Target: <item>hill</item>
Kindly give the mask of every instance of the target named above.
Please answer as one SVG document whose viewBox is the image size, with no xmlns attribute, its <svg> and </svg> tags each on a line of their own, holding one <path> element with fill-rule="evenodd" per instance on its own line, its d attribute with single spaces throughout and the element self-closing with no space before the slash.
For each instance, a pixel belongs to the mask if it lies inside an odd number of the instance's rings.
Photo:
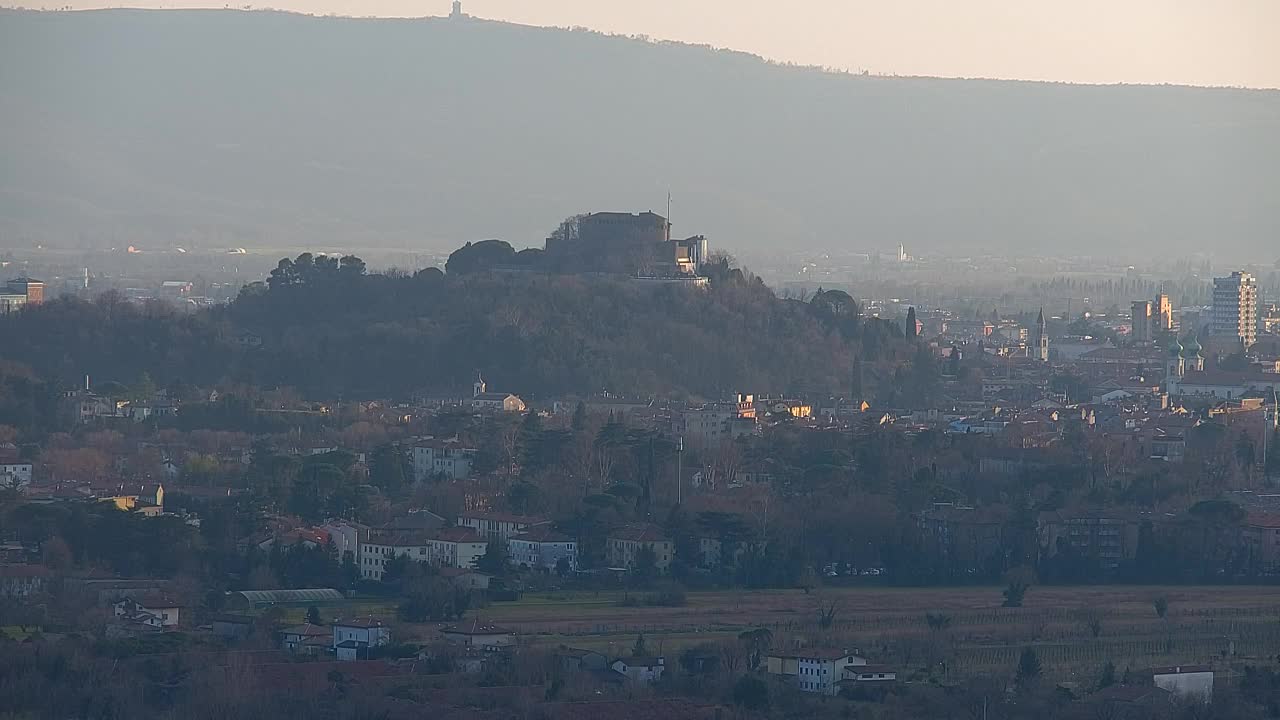
<svg viewBox="0 0 1280 720">
<path fill-rule="evenodd" d="M 855 359 L 890 362 L 908 356 L 899 326 L 859 316 L 856 305 L 844 292 L 824 293 L 808 303 L 779 299 L 759 281 L 723 264 L 709 268 L 716 280 L 706 290 L 595 277 L 535 274 L 445 275 L 432 268 L 410 277 L 330 270 L 308 264 L 295 283 L 251 284 L 232 305 L 187 315 L 160 305 L 137 306 L 109 293 L 91 302 L 63 298 L 0 317 L 0 336 L 21 341 L 0 344 L 0 424 L 3 420 L 5 377 L 28 388 L 33 374 L 62 387 L 76 387 L 87 373 L 98 382 L 155 382 L 164 387 L 241 383 L 263 387 L 290 386 L 313 398 L 403 398 L 421 392 L 457 397 L 467 394 L 478 370 L 493 387 L 536 399 L 610 391 L 620 395 L 718 398 L 737 392 L 848 393 Z M 22 412 L 31 412 L 36 401 L 21 400 Z"/>
<path fill-rule="evenodd" d="M 313 246 L 448 249 L 464 241 L 500 236 L 518 247 L 538 245 L 563 217 L 586 210 L 658 210 L 672 191 L 676 232 L 707 234 L 714 246 L 740 252 L 770 249 L 891 248 L 901 241 L 920 251 L 973 251 L 1177 253 L 1213 248 L 1216 257 L 1246 255 L 1272 260 L 1280 218 L 1280 92 L 1211 89 L 865 77 L 778 66 L 741 53 L 483 21 L 341 19 L 262 12 L 123 10 L 67 13 L 4 11 L 0 18 L 0 110 L 8 130 L 0 136 L 0 247 L 38 240 L 64 245 Z"/>
</svg>

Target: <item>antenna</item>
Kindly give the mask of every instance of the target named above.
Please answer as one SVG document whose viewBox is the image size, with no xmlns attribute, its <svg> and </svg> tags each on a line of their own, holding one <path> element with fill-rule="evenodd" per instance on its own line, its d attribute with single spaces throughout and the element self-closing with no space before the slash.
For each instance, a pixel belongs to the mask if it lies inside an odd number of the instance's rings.
<svg viewBox="0 0 1280 720">
<path fill-rule="evenodd" d="M 668 243 L 671 239 L 671 200 L 672 198 L 670 190 L 667 194 L 666 225 L 665 231 L 666 233 L 666 240 Z"/>
</svg>

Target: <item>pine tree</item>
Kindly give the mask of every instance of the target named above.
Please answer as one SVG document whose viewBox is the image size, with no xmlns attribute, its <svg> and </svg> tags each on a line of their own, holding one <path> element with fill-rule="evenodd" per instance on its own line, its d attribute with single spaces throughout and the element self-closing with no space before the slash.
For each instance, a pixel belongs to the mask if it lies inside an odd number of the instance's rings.
<svg viewBox="0 0 1280 720">
<path fill-rule="evenodd" d="M 641 634 L 637 637 L 632 649 L 632 657 L 644 657 L 647 653 L 647 647 L 644 636 L 645 635 Z"/>
<path fill-rule="evenodd" d="M 917 315 L 914 307 L 910 307 L 907 314 L 905 333 L 906 340 L 913 340 L 918 337 L 917 324 Z"/>
</svg>

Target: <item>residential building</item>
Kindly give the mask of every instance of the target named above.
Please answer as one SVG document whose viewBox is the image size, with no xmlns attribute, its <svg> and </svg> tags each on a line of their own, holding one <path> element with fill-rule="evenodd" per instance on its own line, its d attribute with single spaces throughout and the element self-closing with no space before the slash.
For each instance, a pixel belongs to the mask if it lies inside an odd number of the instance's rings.
<svg viewBox="0 0 1280 720">
<path fill-rule="evenodd" d="M 1246 350 L 1256 342 L 1258 322 L 1258 288 L 1257 279 L 1249 273 L 1237 271 L 1227 277 L 1215 278 L 1212 303 L 1211 320 L 1211 334 L 1216 338 L 1231 338 Z"/>
<path fill-rule="evenodd" d="M 484 624 L 478 619 L 473 619 L 467 622 L 442 628 L 440 632 L 445 640 L 453 644 L 468 647 L 473 647 L 485 650 L 498 650 L 514 646 L 517 641 L 516 633 L 512 630 L 492 625 Z"/>
<path fill-rule="evenodd" d="M 1210 666 L 1189 666 L 1181 666 L 1152 668 L 1151 673 L 1154 686 L 1168 691 L 1176 697 L 1198 699 L 1206 703 L 1212 701 L 1214 681 L 1214 672 Z"/>
<path fill-rule="evenodd" d="M 28 462 L 21 462 L 13 458 L 0 458 L 0 489 L 13 489 L 22 490 L 32 483 L 33 465 Z"/>
<path fill-rule="evenodd" d="M 44 299 L 44 282 L 28 278 L 18 278 L 7 282 L 5 288 L 0 291 L 0 314 L 6 314 L 20 309 L 28 305 L 39 305 Z"/>
<path fill-rule="evenodd" d="M 314 655 L 323 654 L 333 648 L 333 630 L 309 623 L 286 628 L 281 631 L 281 647 L 286 651 L 301 655 Z"/>
<path fill-rule="evenodd" d="M 635 525 L 621 528 L 610 533 L 607 538 L 607 559 L 612 567 L 631 569 L 635 567 L 639 553 L 646 549 L 652 552 L 656 569 L 663 572 L 669 567 L 674 556 L 674 541 L 657 528 L 649 525 Z"/>
<path fill-rule="evenodd" d="M 459 515 L 456 525 L 471 529 L 487 540 L 505 543 L 513 536 L 528 531 L 533 528 L 546 525 L 550 522 L 544 518 L 497 512 L 470 512 Z"/>
<path fill-rule="evenodd" d="M 165 595 L 158 593 L 148 593 L 136 596 L 126 596 L 113 603 L 114 616 L 130 622 L 157 627 L 173 627 L 179 625 L 180 620 L 181 604 Z"/>
<path fill-rule="evenodd" d="M 391 644 L 391 630 L 381 620 L 371 617 L 335 621 L 331 626 L 332 638 L 332 646 L 338 659 L 346 661 L 368 659 L 370 649 Z"/>
<path fill-rule="evenodd" d="M 1069 548 L 1080 557 L 1096 562 L 1101 570 L 1114 570 L 1124 561 L 1133 560 L 1136 555 L 1141 517 L 1133 513 L 1109 510 L 1095 510 L 1075 511 L 1060 510 L 1040 513 L 1038 524 L 1039 543 L 1046 557 L 1053 557 Z"/>
<path fill-rule="evenodd" d="M 393 558 L 404 557 L 416 562 L 433 562 L 435 548 L 431 535 L 423 532 L 399 532 L 381 530 L 370 532 L 369 539 L 361 544 L 357 564 L 362 578 L 375 581 L 382 581 L 387 563 Z"/>
<path fill-rule="evenodd" d="M 44 588 L 45 584 L 51 573 L 46 567 L 39 565 L 17 564 L 5 564 L 0 566 L 0 597 L 9 598 L 25 598 L 41 592 Z"/>
<path fill-rule="evenodd" d="M 897 670 L 889 666 L 864 664 L 862 665 L 852 664 L 845 667 L 844 679 L 841 685 L 846 686 L 867 683 L 890 683 L 897 681 Z"/>
<path fill-rule="evenodd" d="M 431 562 L 442 567 L 473 568 L 479 558 L 485 555 L 488 542 L 472 529 L 464 527 L 452 527 L 439 530 L 430 541 L 431 551 Z"/>
<path fill-rule="evenodd" d="M 455 440 L 430 440 L 414 446 L 412 460 L 415 481 L 422 482 L 431 477 L 442 477 L 452 480 L 461 480 L 470 476 L 473 460 L 478 450 L 471 448 L 466 448 Z"/>
<path fill-rule="evenodd" d="M 567 535 L 557 532 L 544 525 L 538 525 L 525 532 L 511 536 L 507 543 L 508 553 L 511 563 L 550 572 L 557 571 L 562 560 L 566 562 L 568 571 L 577 571 L 578 563 L 577 543 Z"/>
<path fill-rule="evenodd" d="M 626 677 L 628 681 L 639 684 L 652 684 L 660 681 L 665 671 L 665 657 L 633 657 L 617 659 L 610 666 L 612 670 Z"/>
<path fill-rule="evenodd" d="M 1152 342 L 1155 323 L 1153 316 L 1153 309 L 1151 301 L 1145 300 L 1132 302 L 1131 321 L 1131 328 L 1130 338 L 1135 342 Z"/>
<path fill-rule="evenodd" d="M 772 652 L 766 656 L 766 667 L 769 674 L 791 678 L 801 691 L 832 695 L 839 694 L 840 682 L 846 678 L 846 669 L 850 666 L 867 666 L 867 659 L 846 650 L 820 649 L 816 648 L 798 650 L 790 652 Z"/>
</svg>

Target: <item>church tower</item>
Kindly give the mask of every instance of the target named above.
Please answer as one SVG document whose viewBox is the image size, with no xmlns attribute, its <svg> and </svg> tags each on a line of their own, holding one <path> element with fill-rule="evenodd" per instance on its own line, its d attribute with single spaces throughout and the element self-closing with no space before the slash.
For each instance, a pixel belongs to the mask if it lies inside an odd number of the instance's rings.
<svg viewBox="0 0 1280 720">
<path fill-rule="evenodd" d="M 1182 352 L 1184 371 L 1193 371 L 1200 372 L 1204 371 L 1205 363 L 1205 359 L 1202 353 L 1202 348 L 1194 331 L 1188 336 L 1187 343 Z"/>
<path fill-rule="evenodd" d="M 1177 339 L 1176 335 L 1170 335 L 1169 344 L 1167 349 L 1166 372 L 1166 376 L 1167 380 L 1181 379 L 1185 375 L 1184 349 Z"/>
<path fill-rule="evenodd" d="M 1032 350 L 1032 358 L 1040 362 L 1049 362 L 1049 340 L 1047 332 L 1047 324 L 1041 307 L 1036 323 L 1034 338 L 1034 346 Z"/>
<path fill-rule="evenodd" d="M 473 385 L 473 397 L 478 397 L 486 392 L 486 384 L 482 377 L 478 372 L 476 381 Z"/>
</svg>

